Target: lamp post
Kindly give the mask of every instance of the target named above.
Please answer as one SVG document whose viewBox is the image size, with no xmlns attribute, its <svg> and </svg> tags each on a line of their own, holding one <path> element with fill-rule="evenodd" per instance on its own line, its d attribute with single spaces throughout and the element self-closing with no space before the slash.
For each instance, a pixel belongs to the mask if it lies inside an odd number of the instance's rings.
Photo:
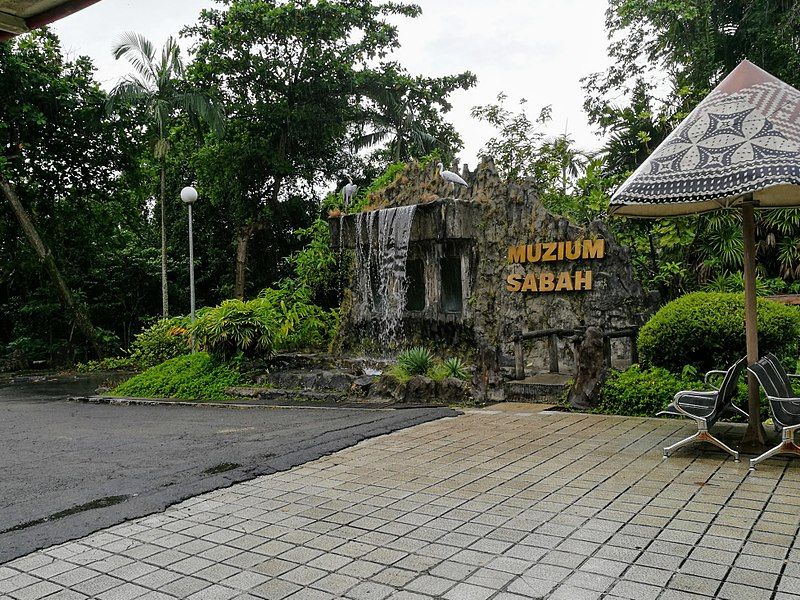
<svg viewBox="0 0 800 600">
<path fill-rule="evenodd" d="M 192 206 L 198 197 L 198 193 L 194 187 L 188 186 L 182 189 L 180 193 L 181 200 L 188 206 L 188 222 L 189 244 L 189 263 L 190 285 L 190 306 L 191 322 L 194 323 L 195 319 L 195 295 L 194 272 L 193 241 L 192 210 Z M 192 339 L 192 352 L 195 351 L 193 337 Z"/>
</svg>

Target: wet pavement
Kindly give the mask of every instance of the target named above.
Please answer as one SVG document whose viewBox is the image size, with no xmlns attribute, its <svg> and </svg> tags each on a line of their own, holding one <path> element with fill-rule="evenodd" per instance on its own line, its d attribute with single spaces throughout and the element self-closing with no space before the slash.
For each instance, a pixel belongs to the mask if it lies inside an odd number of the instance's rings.
<svg viewBox="0 0 800 600">
<path fill-rule="evenodd" d="M 800 592 L 800 545 L 798 541 L 800 460 L 770 459 L 753 472 L 707 444 L 688 447 L 663 460 L 660 448 L 697 430 L 685 420 L 649 419 L 547 412 L 517 404 L 469 411 L 455 419 L 441 419 L 372 439 L 291 469 L 191 498 L 164 511 L 0 565 L 0 594 L 11 598 L 193 600 L 532 600 L 794 600 Z M 714 431 L 731 442 L 741 437 L 745 426 L 721 424 Z"/>
<path fill-rule="evenodd" d="M 446 409 L 375 410 L 344 409 L 239 409 L 179 406 L 113 406 L 65 402 L 67 396 L 91 394 L 102 379 L 81 377 L 50 381 L 30 380 L 0 387 L 0 564 L 41 548 L 89 534 L 93 531 L 161 510 L 188 497 L 298 465 L 355 444 L 362 440 L 455 413 Z"/>
</svg>

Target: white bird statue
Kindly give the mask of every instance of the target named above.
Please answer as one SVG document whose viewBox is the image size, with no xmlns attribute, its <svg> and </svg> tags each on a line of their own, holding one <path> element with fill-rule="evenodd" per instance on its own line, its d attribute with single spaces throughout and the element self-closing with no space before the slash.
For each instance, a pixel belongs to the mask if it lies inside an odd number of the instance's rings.
<svg viewBox="0 0 800 600">
<path fill-rule="evenodd" d="M 351 176 L 348 176 L 348 182 L 343 188 L 343 199 L 344 209 L 346 210 L 350 202 L 354 197 L 359 187 L 353 183 Z"/>
<path fill-rule="evenodd" d="M 448 170 L 444 170 L 444 166 L 443 163 L 439 162 L 438 165 L 439 174 L 444 181 L 450 183 L 454 189 L 456 184 L 460 185 L 464 187 L 469 187 L 466 181 L 454 172 Z"/>
</svg>

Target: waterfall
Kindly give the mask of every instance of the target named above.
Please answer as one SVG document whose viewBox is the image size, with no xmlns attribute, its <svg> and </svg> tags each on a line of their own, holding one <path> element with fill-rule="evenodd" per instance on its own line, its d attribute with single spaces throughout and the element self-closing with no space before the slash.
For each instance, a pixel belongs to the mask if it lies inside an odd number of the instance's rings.
<svg viewBox="0 0 800 600">
<path fill-rule="evenodd" d="M 369 320 L 374 323 L 379 345 L 385 349 L 396 347 L 406 304 L 407 291 L 406 268 L 411 231 L 416 205 L 377 210 L 356 215 L 355 222 L 356 246 L 356 278 L 355 287 L 361 309 L 358 320 Z"/>
</svg>

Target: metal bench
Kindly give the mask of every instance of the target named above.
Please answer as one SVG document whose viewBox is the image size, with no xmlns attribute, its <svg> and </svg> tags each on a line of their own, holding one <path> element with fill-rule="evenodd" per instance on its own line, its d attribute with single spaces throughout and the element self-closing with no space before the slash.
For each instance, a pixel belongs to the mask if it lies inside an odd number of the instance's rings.
<svg viewBox="0 0 800 600">
<path fill-rule="evenodd" d="M 747 413 L 732 403 L 737 391 L 737 382 L 746 365 L 746 358 L 742 358 L 735 363 L 726 371 L 711 371 L 704 376 L 707 383 L 711 375 L 725 374 L 718 390 L 710 391 L 698 391 L 690 390 L 678 392 L 674 397 L 673 401 L 667 409 L 661 411 L 656 415 L 682 416 L 694 419 L 699 429 L 695 434 L 663 449 L 665 459 L 675 450 L 696 441 L 702 441 L 710 443 L 731 454 L 738 463 L 739 453 L 729 447 L 720 440 L 710 434 L 709 430 L 724 413 L 729 412 L 740 414 L 746 417 Z"/>
<path fill-rule="evenodd" d="M 754 470 L 757 464 L 773 456 L 780 454 L 786 454 L 800 456 L 800 447 L 794 441 L 794 434 L 800 427 L 800 397 L 795 397 L 790 378 L 776 357 L 772 355 L 767 355 L 747 368 L 754 375 L 765 392 L 768 399 L 776 428 L 781 430 L 781 443 L 759 456 L 749 461 L 750 470 Z"/>
</svg>

